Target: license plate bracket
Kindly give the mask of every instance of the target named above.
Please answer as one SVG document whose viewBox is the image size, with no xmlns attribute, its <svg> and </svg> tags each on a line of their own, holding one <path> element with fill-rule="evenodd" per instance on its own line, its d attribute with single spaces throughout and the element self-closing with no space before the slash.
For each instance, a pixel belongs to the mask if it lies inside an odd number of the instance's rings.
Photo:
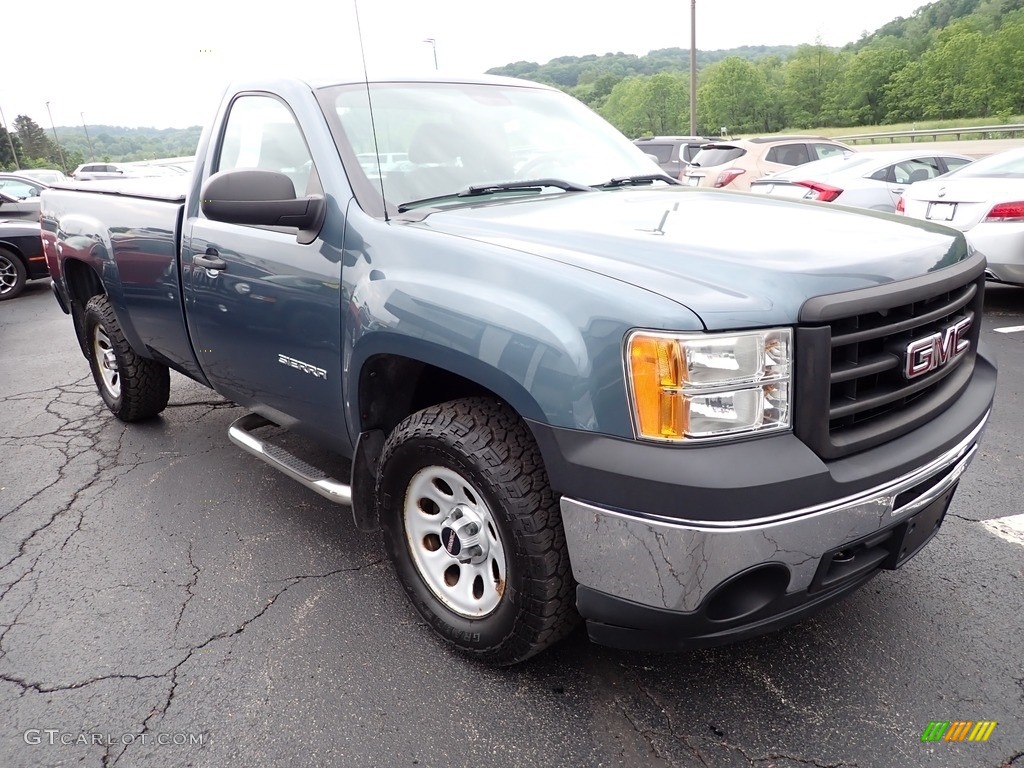
<svg viewBox="0 0 1024 768">
<path fill-rule="evenodd" d="M 933 202 L 928 205 L 926 216 L 927 220 L 942 221 L 950 221 L 954 219 L 956 208 L 956 203 L 938 202 Z"/>
<path fill-rule="evenodd" d="M 901 522 L 894 532 L 894 536 L 889 543 L 889 556 L 880 566 L 885 569 L 892 570 L 899 568 L 917 554 L 931 539 L 941 526 L 958 484 L 955 483 L 932 502 Z"/>
</svg>

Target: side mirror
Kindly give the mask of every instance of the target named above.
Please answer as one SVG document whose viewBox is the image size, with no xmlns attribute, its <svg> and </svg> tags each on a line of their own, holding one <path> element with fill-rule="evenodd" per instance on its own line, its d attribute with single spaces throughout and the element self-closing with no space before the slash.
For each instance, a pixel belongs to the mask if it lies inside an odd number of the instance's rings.
<svg viewBox="0 0 1024 768">
<path fill-rule="evenodd" d="M 208 179 L 201 192 L 201 210 L 211 220 L 244 225 L 294 227 L 300 230 L 297 241 L 307 245 L 315 240 L 323 223 L 326 212 L 326 202 L 322 196 L 316 195 L 297 199 L 292 181 L 282 173 L 256 169 L 240 169 L 219 172 Z"/>
</svg>

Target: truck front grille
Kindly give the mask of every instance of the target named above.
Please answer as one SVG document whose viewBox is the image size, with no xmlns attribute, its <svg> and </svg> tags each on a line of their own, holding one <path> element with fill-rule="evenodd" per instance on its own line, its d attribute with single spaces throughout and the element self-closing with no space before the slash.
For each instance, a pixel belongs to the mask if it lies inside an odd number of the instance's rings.
<svg viewBox="0 0 1024 768">
<path fill-rule="evenodd" d="M 912 430 L 944 410 L 966 387 L 973 371 L 983 312 L 984 275 L 979 269 L 959 269 L 961 279 L 944 278 L 929 286 L 927 280 L 916 280 L 904 293 L 890 285 L 882 294 L 851 302 L 850 295 L 838 294 L 830 311 L 828 297 L 816 299 L 810 313 L 829 318 L 827 323 L 802 325 L 797 330 L 796 434 L 823 458 L 837 458 L 886 442 Z M 952 328 L 968 319 L 971 325 L 960 335 L 966 346 L 956 355 Z M 923 372 L 907 371 L 907 357 L 911 354 Z M 921 350 L 915 355 L 907 347 L 916 341 Z M 857 308 L 857 314 L 842 314 L 842 307 Z"/>
</svg>

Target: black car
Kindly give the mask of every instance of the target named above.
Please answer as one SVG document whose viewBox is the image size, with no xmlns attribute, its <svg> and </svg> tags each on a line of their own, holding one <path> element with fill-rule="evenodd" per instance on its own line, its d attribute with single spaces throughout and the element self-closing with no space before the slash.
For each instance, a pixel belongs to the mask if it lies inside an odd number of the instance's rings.
<svg viewBox="0 0 1024 768">
<path fill-rule="evenodd" d="M 634 140 L 634 144 L 641 148 L 644 152 L 657 158 L 657 162 L 664 172 L 677 179 L 681 171 L 693 158 L 703 145 L 714 140 L 697 136 L 656 136 L 654 137 L 644 137 Z"/>
<path fill-rule="evenodd" d="M 0 301 L 14 298 L 22 292 L 27 281 L 48 277 L 49 273 L 42 247 L 41 230 L 38 222 L 26 220 L 0 220 Z"/>
</svg>

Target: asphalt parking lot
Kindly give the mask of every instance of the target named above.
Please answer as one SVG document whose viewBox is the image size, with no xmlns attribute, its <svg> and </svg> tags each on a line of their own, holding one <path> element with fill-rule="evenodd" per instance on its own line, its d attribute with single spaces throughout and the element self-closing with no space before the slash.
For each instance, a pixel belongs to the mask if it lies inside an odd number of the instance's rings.
<svg viewBox="0 0 1024 768">
<path fill-rule="evenodd" d="M 1024 766 L 1024 533 L 1015 540 L 1008 518 L 1024 513 L 1024 332 L 1000 333 L 994 329 L 1024 325 L 1024 289 L 995 286 L 988 292 L 983 338 L 995 347 L 1001 370 L 997 402 L 979 455 L 965 477 L 939 536 L 902 570 L 883 574 L 844 602 L 793 628 L 734 646 L 679 655 L 640 655 L 591 646 L 582 633 L 515 669 L 492 670 L 448 653 L 418 619 L 389 569 L 379 536 L 357 533 L 348 514 L 232 446 L 225 432 L 240 409 L 178 376 L 172 380 L 172 405 L 154 422 L 126 427 L 102 407 L 69 323 L 42 280 L 0 307 L 0 719 L 0 766 L 602 766 L 859 766 Z M 921 742 L 922 733 L 931 721 L 996 721 L 986 743 Z"/>
</svg>

